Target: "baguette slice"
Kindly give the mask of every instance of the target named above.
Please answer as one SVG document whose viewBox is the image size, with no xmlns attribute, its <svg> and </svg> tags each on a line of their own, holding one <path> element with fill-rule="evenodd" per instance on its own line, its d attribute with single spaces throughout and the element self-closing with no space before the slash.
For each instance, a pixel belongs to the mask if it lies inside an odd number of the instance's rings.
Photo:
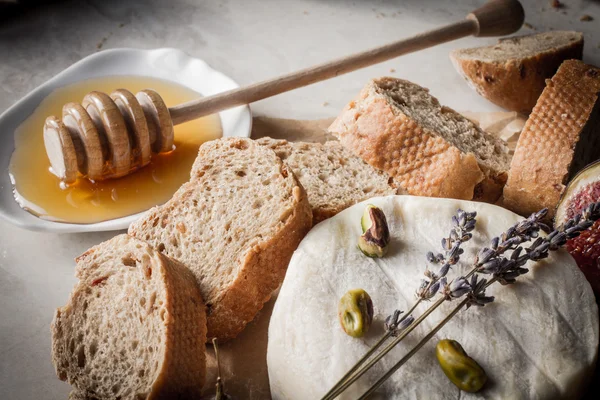
<svg viewBox="0 0 600 400">
<path fill-rule="evenodd" d="M 307 192 L 309 202 L 312 208 L 313 224 L 320 222 L 357 203 L 372 197 L 397 194 L 397 190 L 392 185 L 392 179 L 386 174 L 373 168 L 336 141 L 329 141 L 324 144 L 318 143 L 292 142 L 264 137 L 257 140 L 259 144 L 269 147 L 289 166 Z"/>
<path fill-rule="evenodd" d="M 500 195 L 505 182 L 510 161 L 509 150 L 503 141 L 485 132 L 469 120 L 453 110 L 440 104 L 436 98 L 430 95 L 428 90 L 408 81 L 387 77 L 372 80 L 364 87 L 357 98 L 349 103 L 329 128 L 330 132 L 338 138 L 341 143 L 372 166 L 391 175 L 409 194 L 434 197 L 443 197 L 494 202 Z"/>
<path fill-rule="evenodd" d="M 548 83 L 527 121 L 519 138 L 512 161 L 507 184 L 504 190 L 504 206 L 524 216 L 546 207 L 549 209 L 549 218 L 553 216 L 556 207 L 568 181 L 587 164 L 600 158 L 600 69 L 576 60 L 570 60 L 563 63 L 555 75 Z"/>
<path fill-rule="evenodd" d="M 125 235 L 120 235 L 89 250 L 77 259 L 76 275 L 79 279 L 66 306 L 57 309 L 52 326 L 52 357 L 59 379 L 68 381 L 74 388 L 70 398 L 77 399 L 198 399 L 204 382 L 206 365 L 205 353 L 206 329 L 205 307 L 193 275 L 181 264 L 164 256 L 145 243 Z"/>
<path fill-rule="evenodd" d="M 208 336 L 224 340 L 233 338 L 251 321 L 282 282 L 291 255 L 312 225 L 312 215 L 305 191 L 293 174 L 272 150 L 257 144 L 251 139 L 225 138 L 205 143 L 201 146 L 198 157 L 192 168 L 191 181 L 183 185 L 166 204 L 152 209 L 141 219 L 130 226 L 129 233 L 152 244 L 156 248 L 187 266 L 195 276 L 208 308 Z"/>
<path fill-rule="evenodd" d="M 581 59 L 584 41 L 582 33 L 571 31 L 551 31 L 542 33 L 500 39 L 497 45 L 474 48 L 456 50 L 451 53 L 450 57 L 456 69 L 479 94 L 494 103 L 506 109 L 526 113 L 530 113 L 545 86 L 545 80 L 552 77 L 563 61 L 570 59 Z"/>
</svg>

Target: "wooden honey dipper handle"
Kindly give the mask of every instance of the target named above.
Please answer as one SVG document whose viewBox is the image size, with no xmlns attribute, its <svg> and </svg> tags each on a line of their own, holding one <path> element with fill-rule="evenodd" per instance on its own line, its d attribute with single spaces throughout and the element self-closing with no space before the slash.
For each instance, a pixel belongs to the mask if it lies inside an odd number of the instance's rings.
<svg viewBox="0 0 600 400">
<path fill-rule="evenodd" d="M 406 54 L 471 35 L 478 36 L 499 36 L 513 33 L 521 27 L 524 20 L 524 11 L 518 0 L 492 0 L 469 14 L 464 20 L 382 46 L 288 74 L 241 88 L 187 102 L 170 108 L 171 117 L 174 125 L 182 123 L 226 109 L 237 106 L 247 104 L 344 74 Z"/>
</svg>

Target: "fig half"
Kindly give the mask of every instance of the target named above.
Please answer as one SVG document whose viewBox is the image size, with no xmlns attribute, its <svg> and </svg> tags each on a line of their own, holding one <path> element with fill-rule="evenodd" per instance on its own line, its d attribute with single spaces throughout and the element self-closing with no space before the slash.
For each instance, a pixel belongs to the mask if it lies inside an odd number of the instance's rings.
<svg viewBox="0 0 600 400">
<path fill-rule="evenodd" d="M 600 160 L 587 166 L 573 178 L 566 188 L 557 207 L 554 222 L 555 227 L 559 226 L 582 212 L 589 204 L 600 200 Z M 573 257 L 596 293 L 600 295 L 600 219 L 594 225 L 577 237 L 567 242 L 567 249 Z"/>
<path fill-rule="evenodd" d="M 554 226 L 557 227 L 565 222 L 569 219 L 574 217 L 579 214 L 591 203 L 600 200 L 600 160 L 587 166 L 582 170 L 568 183 L 558 204 L 555 215 Z"/>
</svg>

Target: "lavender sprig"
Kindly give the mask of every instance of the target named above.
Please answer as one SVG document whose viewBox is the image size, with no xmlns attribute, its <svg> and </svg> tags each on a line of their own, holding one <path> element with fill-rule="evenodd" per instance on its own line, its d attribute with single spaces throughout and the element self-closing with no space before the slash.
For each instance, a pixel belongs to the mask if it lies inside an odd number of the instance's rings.
<svg viewBox="0 0 600 400">
<path fill-rule="evenodd" d="M 437 274 L 427 268 L 424 274 L 427 279 L 422 280 L 421 284 L 416 292 L 417 298 L 421 300 L 428 300 L 435 296 L 439 290 L 444 286 L 439 280 L 445 278 L 452 266 L 456 265 L 464 251 L 460 246 L 472 238 L 472 233 L 476 224 L 476 212 L 466 212 L 462 209 L 458 209 L 456 214 L 452 218 L 452 228 L 447 238 L 443 238 L 441 242 L 444 253 L 438 253 L 437 255 L 430 251 L 426 256 L 429 263 L 441 266 Z"/>
<path fill-rule="evenodd" d="M 435 254 L 431 251 L 427 253 L 426 257 L 430 264 L 442 265 L 437 273 L 427 268 L 424 273 L 427 279 L 423 279 L 416 293 L 418 301 L 411 309 L 411 310 L 396 322 L 396 329 L 385 329 L 389 332 L 393 332 L 391 336 L 397 336 L 402 326 L 407 326 L 411 324 L 403 322 L 408 319 L 414 322 L 414 318 L 410 314 L 421 301 L 430 299 L 434 297 L 442 287 L 446 286 L 446 276 L 453 265 L 456 265 L 464 251 L 461 247 L 462 244 L 470 240 L 476 224 L 476 212 L 466 212 L 459 208 L 456 213 L 452 218 L 452 227 L 447 238 L 443 238 L 441 242 L 444 253 Z M 403 312 L 399 310 L 395 310 L 393 314 L 388 316 L 386 320 L 396 321 L 396 317 L 400 317 Z"/>
<path fill-rule="evenodd" d="M 501 284 L 505 285 L 515 283 L 517 277 L 528 272 L 528 269 L 522 267 L 529 261 L 538 261 L 547 258 L 550 252 L 558 249 L 566 244 L 567 240 L 574 238 L 592 226 L 595 220 L 600 219 L 600 202 L 591 204 L 581 214 L 559 226 L 544 237 L 537 237 L 535 241 L 527 248 L 520 246 L 515 249 L 511 255 L 510 259 L 506 259 L 502 267 L 493 272 L 494 276 Z"/>
</svg>

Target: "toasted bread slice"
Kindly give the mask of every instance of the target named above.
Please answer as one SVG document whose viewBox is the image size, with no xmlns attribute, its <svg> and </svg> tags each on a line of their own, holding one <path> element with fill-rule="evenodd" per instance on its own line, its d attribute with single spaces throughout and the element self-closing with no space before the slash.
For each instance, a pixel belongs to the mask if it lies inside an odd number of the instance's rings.
<svg viewBox="0 0 600 400">
<path fill-rule="evenodd" d="M 125 235 L 121 235 L 92 248 L 77 259 L 76 275 L 79 279 L 66 306 L 57 309 L 52 326 L 52 358 L 59 378 L 67 381 L 74 387 L 70 398 L 101 399 L 177 398 L 192 399 L 198 398 L 204 382 L 206 365 L 205 351 L 206 331 L 205 307 L 193 275 L 181 264 L 159 253 L 146 243 Z"/>
<path fill-rule="evenodd" d="M 583 36 L 580 32 L 568 31 L 552 31 L 528 35 L 502 38 L 496 45 L 456 50 L 451 53 L 450 57 L 456 69 L 478 93 L 492 102 L 506 109 L 526 113 L 530 113 L 545 86 L 545 80 L 552 77 L 563 61 L 570 59 L 581 59 L 583 51 Z"/>
<path fill-rule="evenodd" d="M 291 142 L 264 137 L 256 141 L 270 148 L 289 166 L 307 192 L 313 215 L 313 225 L 333 216 L 346 208 L 371 197 L 397 194 L 397 189 L 393 187 L 393 180 L 387 174 L 372 167 L 343 146 L 337 141 L 330 141 L 323 144 L 319 143 Z"/>
<path fill-rule="evenodd" d="M 444 106 L 424 88 L 411 82 L 395 78 L 386 77 L 372 80 L 364 87 L 357 98 L 349 103 L 328 129 L 341 143 L 374 167 L 390 174 L 409 194 L 434 197 L 442 197 L 493 202 L 499 198 L 506 180 L 510 161 L 509 150 L 503 141 L 485 132 L 472 122 L 453 110 Z"/>
<path fill-rule="evenodd" d="M 512 161 L 507 184 L 504 190 L 504 206 L 522 215 L 527 215 L 543 208 L 549 208 L 548 218 L 552 217 L 568 181 L 587 164 L 600 158 L 600 69 L 576 60 L 568 60 L 563 63 L 555 75 L 548 83 L 527 121 L 519 138 Z"/>
<path fill-rule="evenodd" d="M 130 226 L 129 233 L 152 244 L 155 248 L 180 261 L 190 269 L 195 276 L 208 308 L 208 336 L 224 340 L 233 338 L 251 321 L 281 283 L 293 251 L 312 225 L 312 215 L 306 193 L 291 171 L 272 150 L 257 144 L 252 139 L 236 138 L 224 138 L 203 144 L 191 173 L 191 181 L 183 185 L 166 204 L 152 209 L 141 219 Z"/>
</svg>

